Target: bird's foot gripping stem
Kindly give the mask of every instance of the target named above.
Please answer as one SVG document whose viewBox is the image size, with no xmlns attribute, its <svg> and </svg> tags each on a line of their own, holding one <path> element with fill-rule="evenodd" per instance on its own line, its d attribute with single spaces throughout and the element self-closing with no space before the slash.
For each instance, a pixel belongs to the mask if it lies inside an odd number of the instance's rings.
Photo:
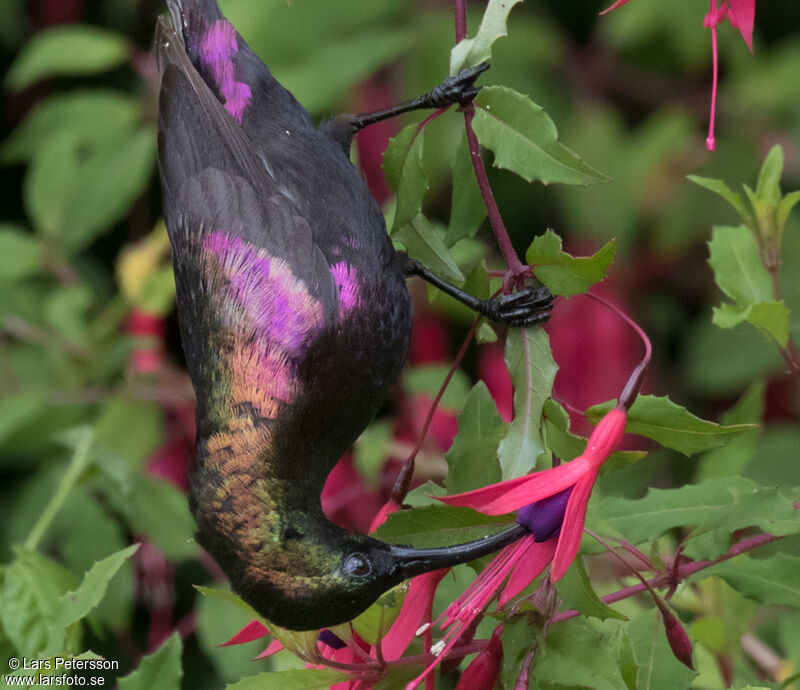
<svg viewBox="0 0 800 690">
<path fill-rule="evenodd" d="M 548 287 L 527 287 L 517 292 L 505 295 L 501 295 L 485 301 L 482 313 L 491 320 L 515 327 L 526 327 L 545 322 L 549 319 L 553 306 L 553 297 Z"/>
<path fill-rule="evenodd" d="M 458 74 L 448 77 L 426 94 L 415 100 L 419 103 L 418 107 L 440 109 L 456 104 L 464 105 L 474 99 L 481 87 L 475 87 L 475 81 L 481 73 L 489 69 L 489 63 L 483 62 L 476 66 L 462 70 Z"/>
<path fill-rule="evenodd" d="M 352 131 L 350 135 L 372 124 L 410 111 L 422 109 L 439 109 L 448 107 L 455 104 L 463 105 L 471 101 L 481 89 L 475 86 L 475 82 L 479 75 L 489 68 L 489 63 L 484 62 L 474 67 L 463 70 L 457 74 L 446 78 L 429 92 L 412 100 L 381 110 L 349 117 L 348 124 Z"/>
<path fill-rule="evenodd" d="M 406 257 L 406 274 L 416 275 L 477 312 L 496 322 L 516 327 L 525 327 L 548 321 L 553 307 L 553 295 L 547 287 L 526 287 L 514 293 L 501 295 L 486 300 L 478 298 L 443 280 L 418 261 Z"/>
</svg>

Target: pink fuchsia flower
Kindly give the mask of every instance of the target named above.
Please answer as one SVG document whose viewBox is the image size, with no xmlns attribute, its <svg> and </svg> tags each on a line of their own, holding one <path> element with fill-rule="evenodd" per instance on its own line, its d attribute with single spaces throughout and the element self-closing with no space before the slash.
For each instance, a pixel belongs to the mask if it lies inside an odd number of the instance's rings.
<svg viewBox="0 0 800 690">
<path fill-rule="evenodd" d="M 551 469 L 459 494 L 438 498 L 448 504 L 473 508 L 486 514 L 497 515 L 518 510 L 517 521 L 529 528 L 530 534 L 503 548 L 462 594 L 443 612 L 441 628 L 449 629 L 433 649 L 436 657 L 415 680 L 407 685 L 407 690 L 414 690 L 456 646 L 464 634 L 500 591 L 498 606 L 502 607 L 530 584 L 552 562 L 550 578 L 553 583 L 563 577 L 576 555 L 582 536 L 588 500 L 601 466 L 614 450 L 623 436 L 627 415 L 624 409 L 616 407 L 603 417 L 590 435 L 585 452 L 573 461 Z"/>
<path fill-rule="evenodd" d="M 718 79 L 718 55 L 716 27 L 727 17 L 733 27 L 738 29 L 741 35 L 751 52 L 755 10 L 755 0 L 709 0 L 709 10 L 704 19 L 704 27 L 710 29 L 712 34 L 713 76 L 709 129 L 705 147 L 712 152 L 715 148 L 714 128 Z M 618 0 L 600 14 L 612 11 L 626 4 L 630 0 Z"/>
<path fill-rule="evenodd" d="M 505 514 L 569 491 L 566 505 L 553 559 L 550 577 L 553 582 L 558 581 L 567 571 L 578 550 L 585 522 L 587 504 L 601 466 L 616 448 L 623 435 L 627 418 L 626 410 L 616 406 L 602 418 L 590 436 L 584 453 L 568 463 L 546 470 L 460 494 L 440 497 L 441 501 L 451 505 L 469 507 L 489 515 Z M 534 508 L 521 512 L 523 521 L 537 515 Z"/>
</svg>

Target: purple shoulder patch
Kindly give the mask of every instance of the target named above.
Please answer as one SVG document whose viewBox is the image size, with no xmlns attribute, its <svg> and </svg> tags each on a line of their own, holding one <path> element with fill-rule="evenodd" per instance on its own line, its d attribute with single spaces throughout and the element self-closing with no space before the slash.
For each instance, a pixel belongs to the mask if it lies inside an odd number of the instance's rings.
<svg viewBox="0 0 800 690">
<path fill-rule="evenodd" d="M 213 300 L 212 305 L 222 326 L 230 335 L 223 340 L 228 346 L 220 351 L 230 382 L 230 395 L 234 401 L 251 403 L 262 418 L 275 418 L 282 403 L 291 403 L 298 393 L 297 364 L 304 352 L 304 346 L 317 335 L 323 323 L 323 309 L 321 303 L 309 293 L 303 281 L 296 277 L 284 261 L 224 231 L 212 231 L 202 239 L 203 261 Z"/>
<path fill-rule="evenodd" d="M 356 269 L 343 260 L 331 266 L 331 273 L 338 290 L 339 307 L 339 312 L 340 318 L 345 316 L 356 307 L 358 306 L 361 300 L 360 287 Z"/>
<path fill-rule="evenodd" d="M 202 65 L 212 78 L 218 94 L 226 109 L 237 121 L 241 123 L 244 112 L 252 97 L 252 92 L 248 83 L 235 80 L 235 67 L 233 58 L 239 50 L 236 31 L 232 25 L 225 19 L 220 19 L 210 26 L 201 39 L 197 50 Z"/>
<path fill-rule="evenodd" d="M 238 305 L 247 317 L 259 337 L 267 339 L 289 352 L 296 351 L 317 329 L 322 320 L 322 307 L 318 300 L 309 294 L 304 283 L 293 274 L 285 262 L 268 254 L 264 249 L 253 246 L 239 238 L 224 232 L 210 232 L 204 239 L 202 246 L 216 256 L 223 274 L 229 282 Z"/>
</svg>

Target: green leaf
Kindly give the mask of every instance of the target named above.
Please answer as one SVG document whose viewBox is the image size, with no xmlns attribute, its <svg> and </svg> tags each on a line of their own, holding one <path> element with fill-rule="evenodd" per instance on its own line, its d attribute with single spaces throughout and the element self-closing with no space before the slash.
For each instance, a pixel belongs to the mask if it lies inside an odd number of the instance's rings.
<svg viewBox="0 0 800 690">
<path fill-rule="evenodd" d="M 427 177 L 423 164 L 424 132 L 417 122 L 406 127 L 395 137 L 390 139 L 384 154 L 383 167 L 387 180 L 396 192 L 397 198 L 392 232 L 412 220 L 420 213 L 424 196 L 429 186 Z"/>
<path fill-rule="evenodd" d="M 495 153 L 494 165 L 510 170 L 528 181 L 539 180 L 546 184 L 557 182 L 569 184 L 589 184 L 609 181 L 607 177 L 590 166 L 558 141 L 556 127 L 544 110 L 525 96 L 509 88 L 494 86 L 483 88 L 475 99 L 476 107 L 473 128 L 481 144 Z"/>
<path fill-rule="evenodd" d="M 774 301 L 774 294 L 771 280 L 761 261 L 757 245 L 750 231 L 744 225 L 734 227 L 714 227 L 712 239 L 709 243 L 710 255 L 709 263 L 714 271 L 716 282 L 722 291 L 742 306 Z"/>
<path fill-rule="evenodd" d="M 167 481 L 154 477 L 135 476 L 133 494 L 130 498 L 130 522 L 134 531 L 146 534 L 169 558 L 180 561 L 196 557 L 198 548 L 194 539 L 195 523 L 189 511 L 186 497 L 183 493 Z"/>
<path fill-rule="evenodd" d="M 328 33 L 323 31 L 307 49 L 295 54 L 294 59 L 274 74 L 280 74 L 280 81 L 310 112 L 330 111 L 331 106 L 340 101 L 344 93 L 361 83 L 403 52 L 413 43 L 413 33 L 401 27 L 386 28 L 385 24 L 381 27 L 375 25 L 362 32 L 355 31 L 337 41 L 330 41 Z M 307 27 L 301 24 L 287 33 L 295 38 L 293 48 L 297 46 L 300 36 L 305 34 Z M 309 4 L 319 17 L 323 15 L 322 5 L 318 3 Z M 265 30 L 275 36 L 276 27 L 267 25 Z M 258 5 L 258 9 L 262 18 L 268 14 Z M 236 26 L 244 27 L 248 25 L 234 22 Z M 273 62 L 269 59 L 267 63 L 273 69 Z M 349 10 L 341 13 L 351 17 Z M 273 53 L 275 41 L 271 41 Z"/>
<path fill-rule="evenodd" d="M 781 199 L 780 182 L 784 164 L 784 158 L 782 149 L 779 145 L 775 145 L 770 150 L 765 158 L 759 173 L 756 190 L 756 195 L 759 200 L 765 202 L 768 207 L 775 208 Z"/>
<path fill-rule="evenodd" d="M 709 515 L 722 511 L 743 498 L 752 496 L 757 488 L 754 483 L 741 477 L 732 476 L 719 479 L 708 480 L 696 485 L 687 485 L 672 489 L 650 488 L 644 497 L 636 500 L 616 497 L 605 497 L 595 503 L 595 516 L 634 544 L 656 539 L 675 527 L 697 525 L 708 519 Z"/>
<path fill-rule="evenodd" d="M 470 391 L 458 421 L 458 433 L 446 455 L 449 469 L 445 484 L 450 494 L 458 493 L 499 482 L 501 478 L 500 466 L 496 461 L 498 444 L 505 434 L 505 425 L 485 384 L 480 380 Z"/>
<path fill-rule="evenodd" d="M 207 587 L 199 585 L 194 585 L 194 589 L 204 596 L 225 602 L 238 608 L 246 614 L 251 619 L 255 619 L 265 623 L 265 619 L 259 614 L 248 604 L 231 590 L 214 587 Z"/>
<path fill-rule="evenodd" d="M 639 395 L 629 412 L 626 429 L 628 433 L 643 435 L 656 441 L 662 445 L 682 453 L 687 456 L 725 444 L 728 440 L 758 427 L 751 424 L 722 425 L 700 419 L 665 397 L 646 395 Z M 614 402 L 610 401 L 587 409 L 587 416 L 597 421 L 614 406 Z"/>
<path fill-rule="evenodd" d="M 781 536 L 800 533 L 800 512 L 793 507 L 797 497 L 779 489 L 759 487 L 753 494 L 742 496 L 722 510 L 707 516 L 691 533 L 685 543 L 684 552 L 687 556 L 696 560 L 712 559 L 724 553 L 731 547 L 733 531 L 756 526 L 765 532 Z"/>
<path fill-rule="evenodd" d="M 393 543 L 406 544 L 419 548 L 445 547 L 481 538 L 495 532 L 500 528 L 508 526 L 510 520 L 509 516 L 487 516 L 468 508 L 436 505 L 397 511 L 388 516 L 388 520 L 375 531 L 374 536 L 381 540 Z"/>
<path fill-rule="evenodd" d="M 450 221 L 444 243 L 450 248 L 461 239 L 474 236 L 486 217 L 487 211 L 475 176 L 467 138 L 463 135 L 457 151 L 452 174 L 452 193 Z"/>
<path fill-rule="evenodd" d="M 0 443 L 4 441 L 18 429 L 41 412 L 47 405 L 46 396 L 43 392 L 35 391 L 27 391 L 10 395 L 5 393 L 0 401 Z"/>
<path fill-rule="evenodd" d="M 394 433 L 394 426 L 389 421 L 374 420 L 355 441 L 353 448 L 353 461 L 360 476 L 365 479 L 377 490 L 384 465 L 390 451 L 390 446 Z"/>
<path fill-rule="evenodd" d="M 179 633 L 175 632 L 156 651 L 142 659 L 137 669 L 118 680 L 118 690 L 180 690 L 183 673 L 181 662 L 182 648 L 182 643 Z"/>
<path fill-rule="evenodd" d="M 351 621 L 353 628 L 361 638 L 371 645 L 375 645 L 378 639 L 385 635 L 399 615 L 405 598 L 405 592 L 399 587 L 388 591 L 379 597 L 377 601 Z"/>
<path fill-rule="evenodd" d="M 76 24 L 47 28 L 39 32 L 26 44 L 6 75 L 5 85 L 12 90 L 20 90 L 45 77 L 62 76 L 74 76 L 98 73 L 118 66 L 128 58 L 130 49 L 127 39 L 121 34 L 95 27 Z"/>
<path fill-rule="evenodd" d="M 733 328 L 742 323 L 748 322 L 776 341 L 779 346 L 783 348 L 787 346 L 789 333 L 789 312 L 784 302 L 769 301 L 742 306 L 724 303 L 719 307 L 713 308 L 712 322 L 722 328 Z"/>
<path fill-rule="evenodd" d="M 83 90 L 54 95 L 39 103 L 6 140 L 0 149 L 0 154 L 5 162 L 17 163 L 26 161 L 35 156 L 47 143 L 50 138 L 65 132 L 81 146 L 92 150 L 121 143 L 134 132 L 141 117 L 141 104 L 135 98 L 119 92 L 108 90 Z"/>
<path fill-rule="evenodd" d="M 67 132 L 51 137 L 34 158 L 26 176 L 24 184 L 24 196 L 27 210 L 37 230 L 57 239 L 59 244 L 72 252 L 81 249 L 103 231 L 109 231 L 113 223 L 124 215 L 149 180 L 155 159 L 155 143 L 151 130 L 142 129 L 129 135 L 121 142 L 112 141 L 109 145 L 84 153 L 75 134 Z"/>
<path fill-rule="evenodd" d="M 546 452 L 542 437 L 542 411 L 544 403 L 550 394 L 557 369 L 550 350 L 548 336 L 543 329 L 535 327 L 526 329 L 511 329 L 507 335 L 505 360 L 514 386 L 514 404 L 515 416 L 499 446 L 498 452 L 504 480 L 520 476 L 528 472 L 536 463 L 538 458 Z"/>
<path fill-rule="evenodd" d="M 514 687 L 517 679 L 522 669 L 522 665 L 531 647 L 537 641 L 530 623 L 524 616 L 517 616 L 511 618 L 504 623 L 501 639 L 502 643 L 502 664 L 500 680 L 503 688 Z"/>
<path fill-rule="evenodd" d="M 423 214 L 419 214 L 394 232 L 391 238 L 402 243 L 411 257 L 418 260 L 443 278 L 460 284 L 464 283 L 464 277 L 438 231 L 431 224 Z"/>
<path fill-rule="evenodd" d="M 507 19 L 512 7 L 523 0 L 489 0 L 477 33 L 473 38 L 462 39 L 451 51 L 450 62 L 450 74 L 455 75 L 463 69 L 475 66 L 489 59 L 492 55 L 491 46 L 498 39 L 507 36 Z"/>
<path fill-rule="evenodd" d="M 448 364 L 423 364 L 409 368 L 404 377 L 404 389 L 409 395 L 420 394 L 426 394 L 433 399 L 438 393 L 451 368 Z M 442 408 L 450 410 L 460 410 L 463 406 L 469 392 L 470 381 L 462 370 L 456 369 L 440 402 Z"/>
<path fill-rule="evenodd" d="M 541 647 L 537 655 L 537 662 L 532 673 L 536 680 L 537 687 L 582 688 L 591 688 L 595 690 L 627 690 L 627 685 L 621 674 L 612 649 L 606 642 L 605 626 L 597 627 L 582 619 L 576 619 L 551 626 L 547 636 L 546 644 Z M 673 687 L 689 687 L 685 685 L 677 685 Z"/>
<path fill-rule="evenodd" d="M 110 230 L 113 223 L 126 214 L 129 208 L 149 181 L 155 161 L 156 146 L 152 131 L 143 128 L 129 136 L 124 142 L 100 149 L 86 161 L 82 167 L 75 194 L 68 207 L 61 228 L 66 248 L 76 252 L 83 248 L 102 232 Z"/>
<path fill-rule="evenodd" d="M 626 616 L 620 613 L 603 603 L 593 589 L 582 558 L 578 556 L 563 578 L 556 585 L 556 589 L 564 604 L 566 609 L 575 609 L 585 616 L 589 616 L 604 620 L 611 618 L 623 620 L 628 620 Z"/>
<path fill-rule="evenodd" d="M 754 220 L 741 195 L 733 191 L 721 180 L 693 175 L 688 175 L 688 179 L 698 185 L 718 194 L 728 202 L 739 214 L 743 222 L 747 225 L 754 228 L 755 224 Z"/>
<path fill-rule="evenodd" d="M 796 191 L 786 195 L 778 204 L 775 212 L 776 220 L 776 227 L 779 232 L 782 231 L 794 206 L 800 201 L 800 191 Z"/>
<path fill-rule="evenodd" d="M 83 618 L 102 601 L 110 581 L 123 565 L 139 548 L 138 543 L 121 550 L 94 564 L 90 570 L 86 572 L 80 585 L 76 590 L 65 593 L 60 599 L 58 613 L 58 624 L 65 628 L 75 622 Z"/>
<path fill-rule="evenodd" d="M 228 685 L 226 690 L 325 690 L 338 683 L 347 681 L 347 676 L 340 672 L 330 670 L 314 669 L 295 669 L 283 671 L 268 672 L 244 678 L 233 684 Z"/>
<path fill-rule="evenodd" d="M 561 238 L 551 230 L 547 230 L 544 234 L 536 237 L 526 253 L 527 263 L 534 266 L 536 275 L 551 291 L 554 295 L 569 296 L 586 292 L 591 286 L 605 278 L 608 268 L 613 261 L 616 249 L 616 240 L 611 240 L 591 257 L 575 257 L 563 251 Z"/>
<path fill-rule="evenodd" d="M 41 260 L 41 249 L 38 241 L 31 234 L 16 226 L 0 222 L 0 255 L 3 259 L 0 263 L 0 280 L 15 281 L 33 274 L 40 270 Z"/>
<path fill-rule="evenodd" d="M 629 630 L 634 649 L 634 655 L 638 668 L 638 690 L 674 690 L 678 688 L 690 688 L 693 679 L 697 674 L 675 658 L 667 640 L 662 619 L 657 609 L 653 608 L 643 613 L 631 623 Z"/>
<path fill-rule="evenodd" d="M 74 585 L 74 576 L 54 562 L 30 550 L 18 547 L 16 559 L 4 569 L 2 585 L 0 592 L 0 619 L 5 633 L 19 654 L 33 659 L 47 652 L 53 654 L 64 651 L 64 628 L 54 624 L 57 617 L 61 594 Z"/>
<path fill-rule="evenodd" d="M 743 595 L 765 605 L 772 606 L 786 605 L 797 606 L 800 601 L 800 557 L 779 553 L 769 558 L 757 559 L 744 555 L 719 563 L 696 574 L 693 579 L 698 579 L 713 575 L 721 578 Z"/>
<path fill-rule="evenodd" d="M 73 134 L 64 132 L 50 138 L 41 149 L 28 168 L 23 185 L 23 196 L 27 212 L 36 230 L 44 235 L 55 236 L 63 228 L 67 211 L 75 193 L 81 167 L 78 152 L 79 143 Z"/>
</svg>

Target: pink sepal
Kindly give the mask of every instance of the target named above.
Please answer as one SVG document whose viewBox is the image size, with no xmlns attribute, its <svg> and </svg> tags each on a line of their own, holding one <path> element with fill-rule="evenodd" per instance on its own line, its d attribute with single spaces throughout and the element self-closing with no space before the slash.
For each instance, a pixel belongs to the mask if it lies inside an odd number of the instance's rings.
<svg viewBox="0 0 800 690">
<path fill-rule="evenodd" d="M 752 38 L 754 25 L 755 5 L 755 0 L 729 0 L 728 17 L 731 24 L 738 29 L 751 52 L 753 51 Z"/>
<path fill-rule="evenodd" d="M 430 616 L 433 599 L 437 586 L 450 569 L 446 568 L 422 574 L 412 579 L 399 616 L 381 641 L 381 648 L 384 659 L 392 661 L 400 658 L 425 620 L 425 618 Z"/>
<path fill-rule="evenodd" d="M 626 4 L 630 0 L 617 0 L 616 2 L 604 10 L 600 12 L 600 15 L 603 15 L 617 9 L 622 6 Z"/>
<path fill-rule="evenodd" d="M 557 538 L 552 538 L 544 542 L 535 542 L 532 536 L 525 538 L 530 540 L 530 544 L 524 553 L 521 553 L 498 601 L 498 608 L 502 607 L 530 584 L 544 569 L 553 558 L 556 548 Z"/>
<path fill-rule="evenodd" d="M 561 531 L 553 560 L 550 576 L 551 582 L 556 582 L 561 579 L 568 569 L 575 557 L 579 548 L 585 523 L 586 512 L 589 498 L 600 468 L 595 467 L 575 485 L 570 496 L 565 513 Z"/>
<path fill-rule="evenodd" d="M 271 641 L 267 648 L 254 658 L 255 660 L 262 659 L 266 658 L 282 650 L 283 646 L 281 642 L 276 639 Z"/>
<path fill-rule="evenodd" d="M 218 646 L 224 647 L 246 643 L 269 635 L 268 629 L 257 620 L 253 620 L 242 628 L 242 629 L 227 641 Z"/>
<path fill-rule="evenodd" d="M 557 467 L 467 492 L 450 496 L 436 497 L 441 501 L 449 505 L 469 507 L 489 515 L 498 515 L 512 512 L 526 505 L 553 495 L 574 485 L 590 468 L 590 462 L 582 456 Z"/>
</svg>

